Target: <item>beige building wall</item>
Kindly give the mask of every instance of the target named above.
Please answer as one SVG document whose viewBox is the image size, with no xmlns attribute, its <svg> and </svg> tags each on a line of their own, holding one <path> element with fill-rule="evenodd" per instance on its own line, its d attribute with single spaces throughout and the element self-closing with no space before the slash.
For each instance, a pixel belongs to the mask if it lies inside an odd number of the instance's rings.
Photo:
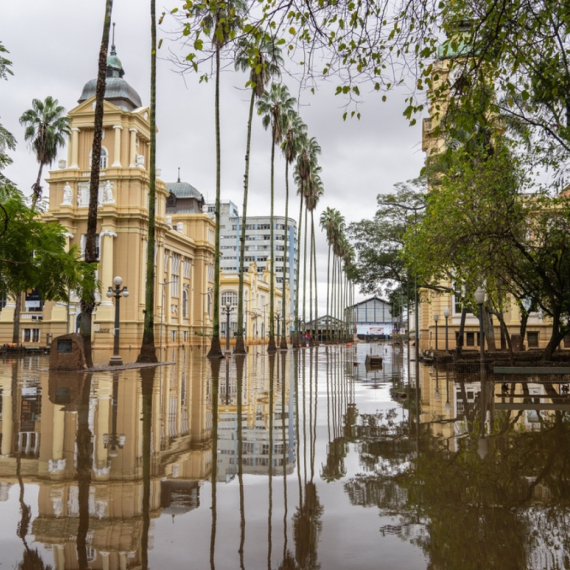
<svg viewBox="0 0 570 570">
<path fill-rule="evenodd" d="M 99 255 L 98 275 L 100 290 L 94 315 L 94 347 L 109 349 L 113 344 L 115 302 L 104 295 L 116 275 L 121 276 L 131 295 L 120 302 L 120 339 L 122 348 L 139 347 L 142 337 L 148 226 L 148 147 L 150 135 L 149 112 L 147 107 L 126 111 L 105 100 L 103 151 L 98 213 Z M 156 191 L 157 198 L 155 312 L 156 332 L 166 346 L 199 344 L 203 315 L 200 309 L 202 294 L 213 288 L 214 222 L 205 214 L 181 214 L 170 220 L 165 217 L 166 185 L 157 178 Z M 94 119 L 94 96 L 69 111 L 71 130 L 67 162 L 60 163 L 60 168 L 49 173 L 49 208 L 44 217 L 46 223 L 58 222 L 66 229 L 70 247 L 75 246 L 82 256 L 87 224 L 91 153 Z M 42 311 L 27 311 L 24 303 L 20 321 L 20 343 L 45 345 L 48 335 L 56 336 L 75 331 L 80 310 L 78 297 L 72 291 L 70 303 L 46 302 Z M 0 344 L 12 341 L 14 300 L 10 299 L 0 314 Z M 206 317 L 205 328 L 211 329 L 211 319 Z"/>
</svg>

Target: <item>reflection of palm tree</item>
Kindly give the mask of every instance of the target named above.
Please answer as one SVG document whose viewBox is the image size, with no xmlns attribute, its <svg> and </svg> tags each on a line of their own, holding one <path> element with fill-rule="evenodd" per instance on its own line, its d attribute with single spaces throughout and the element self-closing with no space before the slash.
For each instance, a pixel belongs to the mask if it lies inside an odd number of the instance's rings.
<svg viewBox="0 0 570 570">
<path fill-rule="evenodd" d="M 92 446 L 92 435 L 89 425 L 89 400 L 92 375 L 88 374 L 81 390 L 77 416 L 76 448 L 77 452 L 77 470 L 76 475 L 78 486 L 79 520 L 76 543 L 79 570 L 87 570 L 88 566 L 87 553 L 87 535 L 89 528 L 89 494 L 90 490 L 92 458 L 91 454 Z"/>
<path fill-rule="evenodd" d="M 142 439 L 143 483 L 142 510 L 143 526 L 141 540 L 141 554 L 142 570 L 148 570 L 148 540 L 150 525 L 150 499 L 151 489 L 150 485 L 151 465 L 151 437 L 152 401 L 155 372 L 156 368 L 143 368 L 140 372 L 141 377 L 142 397 Z"/>
<path fill-rule="evenodd" d="M 25 549 L 23 555 L 22 561 L 18 563 L 17 570 L 50 570 L 51 566 L 46 566 L 42 560 L 40 555 L 37 549 L 31 549 L 28 544 L 26 539 L 28 532 L 31 519 L 31 507 L 25 503 L 24 497 L 25 487 L 21 471 L 21 452 L 16 440 L 16 474 L 19 486 L 20 519 L 17 529 L 17 536 L 21 539 Z M 14 418 L 14 435 L 17 439 L 19 431 L 19 416 L 17 410 L 17 401 L 18 367 L 19 361 L 15 359 L 12 365 L 12 418 Z"/>
<path fill-rule="evenodd" d="M 239 548 L 240 566 L 240 570 L 245 570 L 244 559 L 245 529 L 246 529 L 245 508 L 245 503 L 243 477 L 243 404 L 243 374 L 245 358 L 242 356 L 236 355 L 237 393 L 237 430 L 238 452 L 238 475 L 239 489 L 240 511 L 240 544 Z"/>
<path fill-rule="evenodd" d="M 211 570 L 215 570 L 215 549 L 216 535 L 217 513 L 217 463 L 218 459 L 217 454 L 218 437 L 219 381 L 220 366 L 221 362 L 216 358 L 211 361 L 212 386 L 211 397 L 212 421 L 212 461 L 211 484 L 212 489 L 211 502 L 212 517 L 210 547 L 210 566 Z M 226 359 L 226 367 L 230 364 Z"/>
</svg>

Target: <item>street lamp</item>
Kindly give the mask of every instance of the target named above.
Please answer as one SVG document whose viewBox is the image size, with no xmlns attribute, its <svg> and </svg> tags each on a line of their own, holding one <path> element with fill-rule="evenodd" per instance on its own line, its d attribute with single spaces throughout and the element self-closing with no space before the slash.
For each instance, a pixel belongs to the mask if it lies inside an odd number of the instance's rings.
<svg viewBox="0 0 570 570">
<path fill-rule="evenodd" d="M 230 314 L 233 308 L 230 302 L 227 302 L 226 305 L 226 352 L 229 352 L 230 340 L 229 334 L 230 330 Z"/>
<path fill-rule="evenodd" d="M 127 287 L 121 287 L 123 281 L 120 276 L 116 276 L 113 281 L 115 287 L 109 286 L 106 295 L 109 298 L 115 297 L 115 317 L 114 340 L 113 356 L 110 358 L 109 365 L 123 365 L 122 357 L 119 354 L 119 327 L 120 305 L 120 300 L 121 296 L 126 298 L 130 295 Z"/>
<path fill-rule="evenodd" d="M 450 313 L 449 308 L 445 307 L 443 311 L 443 314 L 445 318 L 445 349 L 447 353 L 448 351 L 448 320 Z"/>
<path fill-rule="evenodd" d="M 438 325 L 439 315 L 436 313 L 434 313 L 433 317 L 435 324 L 435 349 L 437 352 L 438 348 Z"/>
<path fill-rule="evenodd" d="M 480 361 L 481 401 L 481 437 L 485 437 L 486 405 L 485 359 L 484 348 L 483 323 L 483 305 L 485 298 L 485 291 L 482 287 L 478 287 L 474 294 L 475 300 L 478 306 L 479 312 L 479 323 Z"/>
</svg>

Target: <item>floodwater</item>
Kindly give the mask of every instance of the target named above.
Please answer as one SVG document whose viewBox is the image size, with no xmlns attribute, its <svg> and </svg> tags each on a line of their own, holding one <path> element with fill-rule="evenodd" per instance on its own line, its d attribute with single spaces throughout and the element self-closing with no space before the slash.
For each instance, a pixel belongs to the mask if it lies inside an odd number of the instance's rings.
<svg viewBox="0 0 570 570">
<path fill-rule="evenodd" d="M 351 347 L 332 346 L 283 352 L 269 358 L 262 347 L 253 347 L 248 357 L 209 362 L 200 351 L 179 350 L 166 356 L 177 364 L 149 369 L 83 374 L 46 372 L 47 360 L 41 355 L 0 361 L 1 418 L 0 491 L 0 569 L 166 569 L 331 570 L 339 569 L 536 570 L 570 568 L 570 428 L 567 411 L 530 409 L 495 411 L 488 419 L 485 439 L 480 434 L 477 378 L 421 365 L 416 383 L 415 366 L 404 348 L 383 344 L 361 344 Z M 364 358 L 371 353 L 383 357 L 382 369 L 367 371 Z M 529 388 L 534 402 L 540 400 L 540 384 Z"/>
</svg>

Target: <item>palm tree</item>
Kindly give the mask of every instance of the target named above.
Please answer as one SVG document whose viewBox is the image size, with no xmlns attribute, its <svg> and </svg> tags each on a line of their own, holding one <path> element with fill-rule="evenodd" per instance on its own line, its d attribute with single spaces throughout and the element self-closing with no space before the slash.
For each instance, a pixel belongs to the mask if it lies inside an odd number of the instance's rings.
<svg viewBox="0 0 570 570">
<path fill-rule="evenodd" d="M 60 148 L 65 145 L 66 138 L 70 135 L 70 118 L 66 116 L 66 109 L 58 104 L 58 100 L 48 96 L 43 102 L 38 99 L 32 99 L 32 108 L 24 112 L 19 120 L 21 125 L 26 125 L 24 137 L 35 153 L 39 166 L 37 180 L 32 186 L 33 193 L 32 198 L 32 210 L 42 195 L 41 178 L 42 170 L 45 165 L 51 165 L 55 159 Z"/>
<path fill-rule="evenodd" d="M 304 246 L 303 293 L 303 322 L 306 323 L 306 273 L 307 251 L 307 224 L 308 210 L 307 205 L 311 191 L 312 178 L 317 175 L 320 168 L 317 161 L 317 156 L 322 151 L 315 137 L 309 138 L 305 138 L 297 160 L 295 172 L 295 179 L 298 185 L 301 196 L 301 208 L 304 200 L 305 206 L 305 225 Z M 296 319 L 298 323 L 298 302 L 296 305 Z M 298 269 L 297 273 L 299 276 L 299 268 L 300 254 L 298 257 Z M 299 225 L 301 226 L 301 214 Z"/>
<path fill-rule="evenodd" d="M 213 325 L 211 346 L 208 354 L 208 358 L 221 358 L 222 354 L 219 335 L 220 315 L 220 207 L 221 173 L 220 113 L 220 94 L 219 90 L 220 72 L 220 58 L 222 49 L 235 37 L 236 31 L 241 24 L 242 16 L 245 11 L 245 3 L 241 0 L 205 0 L 205 2 L 195 5 L 193 15 L 199 20 L 201 29 L 209 36 L 215 53 L 215 123 L 216 157 L 215 244 L 215 264 L 213 298 Z"/>
<path fill-rule="evenodd" d="M 238 317 L 235 353 L 245 354 L 243 322 L 244 324 L 243 311 L 243 280 L 247 215 L 250 151 L 252 121 L 255 98 L 260 97 L 265 93 L 265 87 L 271 77 L 279 76 L 283 60 L 281 56 L 280 49 L 276 44 L 275 38 L 268 38 L 264 37 L 260 40 L 253 43 L 244 37 L 238 43 L 235 64 L 235 68 L 250 73 L 247 84 L 251 89 L 251 96 L 248 119 L 244 182 L 243 209 L 240 243 L 239 272 L 238 299 Z"/>
<path fill-rule="evenodd" d="M 270 309 L 269 314 L 270 324 L 268 352 L 273 353 L 277 350 L 274 334 L 274 298 L 275 264 L 274 237 L 274 170 L 275 148 L 281 141 L 296 102 L 295 98 L 291 96 L 286 85 L 280 84 L 272 84 L 270 91 L 266 92 L 258 102 L 258 114 L 262 115 L 262 124 L 266 130 L 271 126 L 272 137 L 271 160 L 271 180 L 270 239 L 271 264 L 270 281 Z"/>
<path fill-rule="evenodd" d="M 154 334 L 154 310 L 155 290 L 154 267 L 155 232 L 156 196 L 156 52 L 157 48 L 156 35 L 156 19 L 155 0 L 150 0 L 151 22 L 151 65 L 150 98 L 150 150 L 149 173 L 149 207 L 147 257 L 145 303 L 143 334 L 141 349 L 136 362 L 157 362 Z"/>
<path fill-rule="evenodd" d="M 328 318 L 331 314 L 332 308 L 330 301 L 330 295 L 331 275 L 330 271 L 332 247 L 336 237 L 340 232 L 344 231 L 345 221 L 340 211 L 333 208 L 327 207 L 322 213 L 320 219 L 320 227 L 326 232 L 328 247 L 327 276 L 327 297 L 326 314 Z M 327 324 L 327 340 L 330 341 L 330 331 Z"/>
<path fill-rule="evenodd" d="M 306 139 L 306 133 L 307 127 L 298 114 L 295 113 L 291 118 L 288 125 L 284 140 L 281 146 L 285 159 L 285 185 L 286 189 L 285 202 L 285 225 L 284 244 L 283 286 L 282 291 L 284 323 L 285 323 L 286 277 L 287 273 L 288 235 L 288 215 L 289 193 L 289 165 L 294 161 L 298 154 L 302 150 L 302 146 Z M 287 351 L 287 337 L 284 325 L 280 348 Z"/>
<path fill-rule="evenodd" d="M 85 247 L 85 261 L 87 265 L 89 275 L 87 281 L 90 286 L 83 288 L 81 298 L 81 330 L 85 351 L 86 362 L 89 367 L 93 366 L 91 346 L 91 335 L 92 315 L 95 305 L 95 289 L 97 264 L 96 243 L 97 219 L 100 170 L 101 144 L 103 129 L 103 109 L 106 87 L 107 57 L 113 0 L 106 0 L 102 37 L 99 51 L 97 80 L 96 85 L 94 127 L 91 171 L 89 191 L 89 200 Z"/>
<path fill-rule="evenodd" d="M 311 344 L 318 344 L 317 326 L 318 312 L 317 277 L 316 264 L 316 250 L 314 224 L 314 211 L 320 198 L 324 192 L 324 189 L 320 175 L 321 167 L 318 166 L 313 168 L 309 185 L 309 191 L 306 202 L 306 206 L 311 215 L 311 237 L 309 263 L 310 266 L 309 277 L 310 290 L 309 297 L 310 323 L 314 321 L 314 334 L 311 335 Z M 314 315 L 315 319 L 313 320 L 313 297 L 312 293 L 313 281 L 313 275 L 315 280 L 315 301 L 314 305 L 315 311 Z"/>
</svg>

